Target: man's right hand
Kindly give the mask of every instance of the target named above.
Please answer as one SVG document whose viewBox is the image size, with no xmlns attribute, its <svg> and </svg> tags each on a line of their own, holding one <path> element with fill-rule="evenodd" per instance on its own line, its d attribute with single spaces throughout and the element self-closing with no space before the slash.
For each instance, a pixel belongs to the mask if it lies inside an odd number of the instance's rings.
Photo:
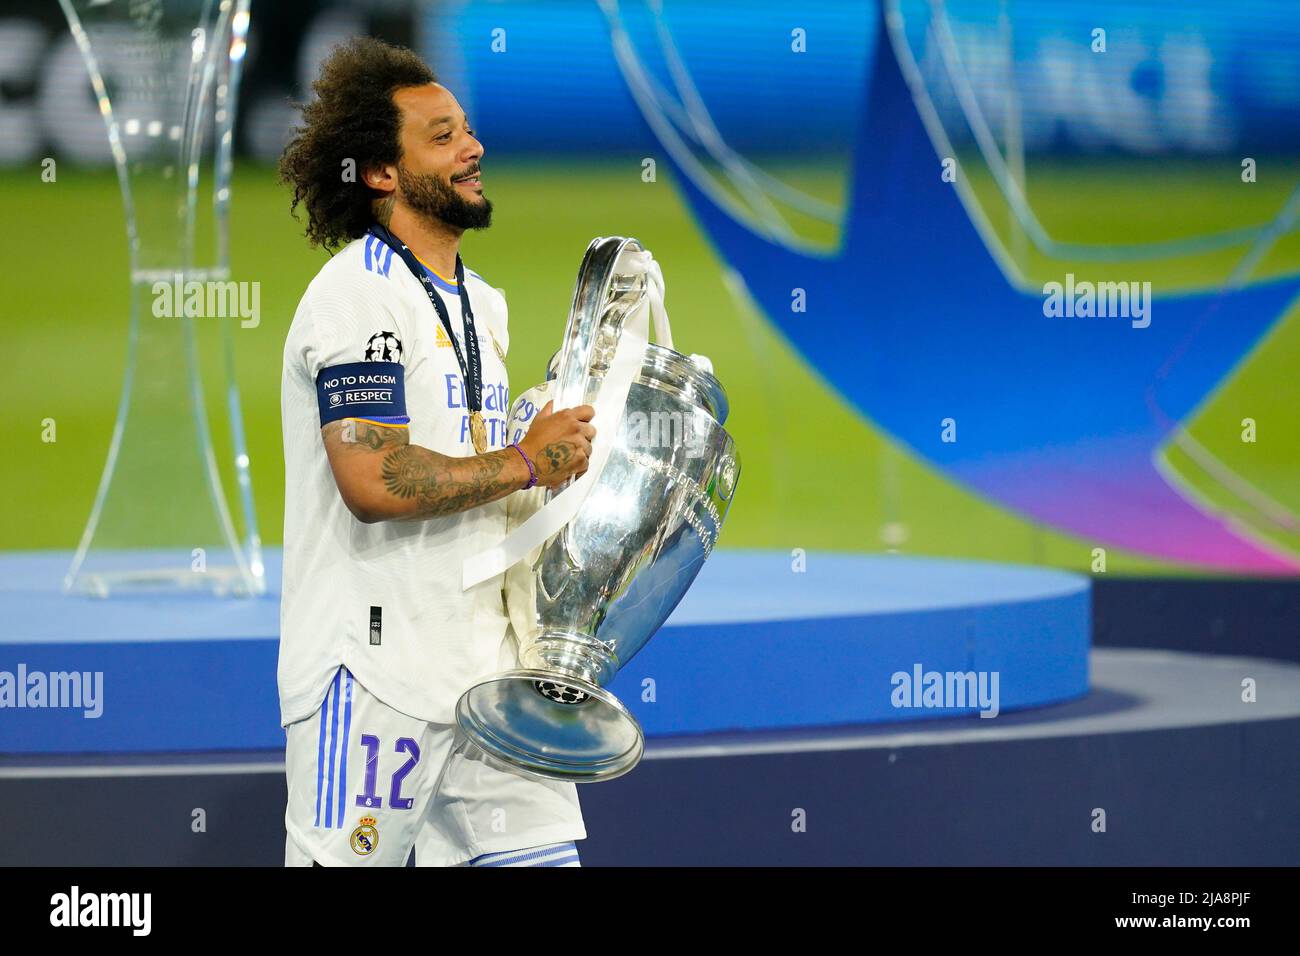
<svg viewBox="0 0 1300 956">
<path fill-rule="evenodd" d="M 579 477 L 587 471 L 596 429 L 590 422 L 594 415 L 594 408 L 588 404 L 552 412 L 553 402 L 548 402 L 533 421 L 528 432 L 518 443 L 534 464 L 538 473 L 538 484 L 553 489 L 570 478 Z"/>
</svg>

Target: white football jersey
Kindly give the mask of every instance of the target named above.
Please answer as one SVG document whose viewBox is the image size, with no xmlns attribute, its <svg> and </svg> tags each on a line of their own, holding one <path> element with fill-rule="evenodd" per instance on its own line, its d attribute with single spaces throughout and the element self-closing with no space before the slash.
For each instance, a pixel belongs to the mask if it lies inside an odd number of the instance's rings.
<svg viewBox="0 0 1300 956">
<path fill-rule="evenodd" d="M 456 355 L 423 286 L 394 252 L 372 235 L 350 242 L 327 262 L 302 296 L 284 346 L 282 380 L 282 422 L 286 475 L 281 637 L 278 676 L 283 725 L 313 715 L 341 664 L 387 705 L 422 720 L 450 724 L 458 696 L 476 681 L 514 664 L 500 576 L 462 591 L 462 564 L 468 556 L 498 543 L 505 534 L 506 499 L 444 517 L 362 524 L 347 509 L 333 478 L 321 435 L 322 422 L 353 416 L 397 423 L 409 417 L 410 442 L 450 456 L 473 456 L 466 391 Z M 482 366 L 484 415 L 490 449 L 505 448 L 509 389 L 504 357 L 508 344 L 506 301 L 500 292 L 466 268 L 465 280 L 474 314 Z M 454 282 L 431 273 L 465 355 L 460 301 Z"/>
</svg>

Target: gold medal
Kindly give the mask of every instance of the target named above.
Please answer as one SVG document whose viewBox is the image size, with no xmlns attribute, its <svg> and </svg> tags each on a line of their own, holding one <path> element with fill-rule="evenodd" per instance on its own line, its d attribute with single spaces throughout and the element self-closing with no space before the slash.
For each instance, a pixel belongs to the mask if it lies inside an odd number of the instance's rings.
<svg viewBox="0 0 1300 956">
<path fill-rule="evenodd" d="M 482 454 L 487 450 L 487 438 L 485 422 L 480 411 L 474 409 L 470 414 L 470 434 L 473 445 L 477 453 Z"/>
</svg>

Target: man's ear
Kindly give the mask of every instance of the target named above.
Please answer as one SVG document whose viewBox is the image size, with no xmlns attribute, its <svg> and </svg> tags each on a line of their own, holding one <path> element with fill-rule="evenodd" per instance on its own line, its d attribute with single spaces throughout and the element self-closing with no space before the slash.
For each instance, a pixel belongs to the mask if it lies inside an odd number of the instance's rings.
<svg viewBox="0 0 1300 956">
<path fill-rule="evenodd" d="M 396 167 L 387 165 L 364 169 L 362 178 L 366 185 L 382 195 L 376 198 L 386 198 L 394 193 L 397 185 L 396 172 Z"/>
</svg>

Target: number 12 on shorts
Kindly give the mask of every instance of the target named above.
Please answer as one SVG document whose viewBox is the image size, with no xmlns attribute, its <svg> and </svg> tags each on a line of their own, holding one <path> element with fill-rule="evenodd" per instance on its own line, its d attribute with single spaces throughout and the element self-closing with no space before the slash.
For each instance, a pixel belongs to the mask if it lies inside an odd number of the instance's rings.
<svg viewBox="0 0 1300 956">
<path fill-rule="evenodd" d="M 401 795 L 403 781 L 414 769 L 420 758 L 420 750 L 416 740 L 404 736 L 396 741 L 394 752 L 408 754 L 408 760 L 392 774 L 389 795 L 389 809 L 407 810 L 413 807 L 413 798 L 406 798 Z M 378 736 L 366 734 L 361 736 L 360 741 L 366 752 L 366 764 L 363 784 L 364 792 L 356 796 L 356 806 L 368 808 L 380 808 L 384 803 L 376 791 L 380 745 Z"/>
</svg>

